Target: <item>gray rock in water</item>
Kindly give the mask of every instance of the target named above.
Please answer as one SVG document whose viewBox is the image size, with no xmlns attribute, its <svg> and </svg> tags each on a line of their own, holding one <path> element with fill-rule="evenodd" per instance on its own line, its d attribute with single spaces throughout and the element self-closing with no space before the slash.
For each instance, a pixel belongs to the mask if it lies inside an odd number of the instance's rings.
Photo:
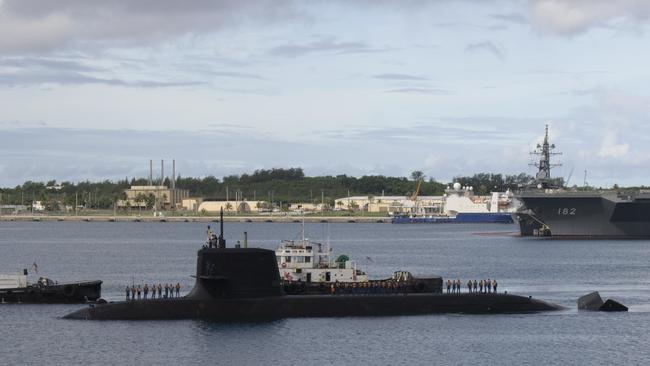
<svg viewBox="0 0 650 366">
<path fill-rule="evenodd" d="M 590 293 L 579 298 L 577 302 L 578 308 L 580 310 L 585 310 L 596 311 L 600 310 L 600 308 L 604 303 L 602 299 L 597 291 Z"/>
</svg>

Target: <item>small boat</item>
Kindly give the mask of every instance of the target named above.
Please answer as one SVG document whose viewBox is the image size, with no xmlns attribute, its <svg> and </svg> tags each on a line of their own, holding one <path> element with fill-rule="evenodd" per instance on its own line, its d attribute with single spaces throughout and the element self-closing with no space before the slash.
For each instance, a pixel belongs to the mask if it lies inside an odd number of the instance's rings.
<svg viewBox="0 0 650 366">
<path fill-rule="evenodd" d="M 348 256 L 344 255 L 339 255 L 333 263 L 331 260 L 331 254 L 332 250 L 328 241 L 325 249 L 323 243 L 313 242 L 305 237 L 304 222 L 303 220 L 301 240 L 283 240 L 276 251 L 276 255 L 280 277 L 285 282 L 323 283 L 336 282 L 368 282 L 368 276 L 362 271 L 358 269 L 355 261 L 350 260 Z"/>
<path fill-rule="evenodd" d="M 59 283 L 44 277 L 40 277 L 36 283 L 30 284 L 27 280 L 27 270 L 23 270 L 23 274 L 10 274 L 0 275 L 0 303 L 78 303 L 95 302 L 101 297 L 101 280 L 76 282 Z"/>
<path fill-rule="evenodd" d="M 333 292 L 348 293 L 378 293 L 387 292 L 416 293 L 423 292 L 442 293 L 442 277 L 418 278 L 405 271 L 396 271 L 391 278 L 383 279 L 370 279 L 366 273 L 357 267 L 357 263 L 344 254 L 340 255 L 332 262 L 332 250 L 328 242 L 324 245 L 320 243 L 311 241 L 305 237 L 303 221 L 301 240 L 283 240 L 275 253 L 280 277 L 285 293 L 289 295 L 308 294 L 328 294 Z"/>
</svg>

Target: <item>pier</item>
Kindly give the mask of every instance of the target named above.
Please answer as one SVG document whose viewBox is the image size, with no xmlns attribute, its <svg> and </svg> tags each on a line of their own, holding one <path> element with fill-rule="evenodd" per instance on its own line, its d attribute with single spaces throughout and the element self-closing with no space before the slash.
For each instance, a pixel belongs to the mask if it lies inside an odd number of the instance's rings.
<svg viewBox="0 0 650 366">
<path fill-rule="evenodd" d="M 158 217 L 152 216 L 98 215 L 1 215 L 0 221 L 42 222 L 40 221 L 59 222 L 164 222 L 198 222 L 202 223 L 219 222 L 219 218 L 208 216 L 166 216 Z M 304 216 L 304 222 L 309 223 L 391 223 L 390 217 L 365 216 Z M 277 215 L 270 215 L 268 216 L 224 216 L 224 222 L 269 223 L 285 223 L 302 222 L 303 216 Z"/>
</svg>

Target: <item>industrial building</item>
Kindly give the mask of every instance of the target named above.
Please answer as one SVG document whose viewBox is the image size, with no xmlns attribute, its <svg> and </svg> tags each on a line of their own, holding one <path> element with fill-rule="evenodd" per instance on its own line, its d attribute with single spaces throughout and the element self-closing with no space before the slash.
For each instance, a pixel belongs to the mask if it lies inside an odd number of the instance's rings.
<svg viewBox="0 0 650 366">
<path fill-rule="evenodd" d="M 381 213 L 411 213 L 416 211 L 416 207 L 418 212 L 439 213 L 443 204 L 443 196 L 418 196 L 415 200 L 411 197 L 407 196 L 367 196 L 354 196 L 339 198 L 335 200 L 335 205 L 334 210 L 360 210 L 368 212 Z"/>
<path fill-rule="evenodd" d="M 135 207 L 146 208 L 148 200 L 152 199 L 148 197 L 153 197 L 154 205 L 157 209 L 164 210 L 177 209 L 182 207 L 183 200 L 189 198 L 189 191 L 185 189 L 171 188 L 164 186 L 131 186 L 131 188 L 125 190 L 126 200 L 122 200 L 118 201 L 118 207 Z"/>
</svg>

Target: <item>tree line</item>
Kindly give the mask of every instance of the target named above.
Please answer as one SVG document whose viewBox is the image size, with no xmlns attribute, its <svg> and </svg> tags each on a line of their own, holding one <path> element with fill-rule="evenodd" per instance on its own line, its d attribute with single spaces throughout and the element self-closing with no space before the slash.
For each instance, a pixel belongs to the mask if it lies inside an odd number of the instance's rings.
<svg viewBox="0 0 650 366">
<path fill-rule="evenodd" d="M 304 202 L 333 204 L 334 199 L 349 196 L 411 196 L 421 180 L 419 195 L 442 195 L 448 185 L 424 176 L 421 171 L 415 171 L 408 177 L 394 177 L 379 175 L 369 175 L 358 177 L 345 175 L 305 176 L 302 168 L 292 168 L 286 169 L 276 168 L 267 170 L 261 169 L 249 174 L 224 176 L 220 179 L 211 175 L 202 178 L 177 176 L 175 182 L 177 188 L 187 189 L 191 197 L 200 197 L 206 200 L 231 200 L 240 199 L 292 203 Z M 127 198 L 123 191 L 133 185 L 148 185 L 148 179 L 144 178 L 125 179 L 115 181 L 106 180 L 99 182 L 63 182 L 59 184 L 53 180 L 45 183 L 29 181 L 17 187 L 0 189 L 0 204 L 31 205 L 33 201 L 41 201 L 47 210 L 62 210 L 61 205 L 94 209 L 111 209 L 116 201 Z M 482 173 L 464 177 L 457 177 L 453 180 L 464 186 L 473 186 L 475 194 L 486 195 L 493 191 L 515 190 L 522 185 L 529 184 L 533 177 L 525 174 L 511 175 Z M 170 187 L 169 177 L 162 184 Z"/>
</svg>

